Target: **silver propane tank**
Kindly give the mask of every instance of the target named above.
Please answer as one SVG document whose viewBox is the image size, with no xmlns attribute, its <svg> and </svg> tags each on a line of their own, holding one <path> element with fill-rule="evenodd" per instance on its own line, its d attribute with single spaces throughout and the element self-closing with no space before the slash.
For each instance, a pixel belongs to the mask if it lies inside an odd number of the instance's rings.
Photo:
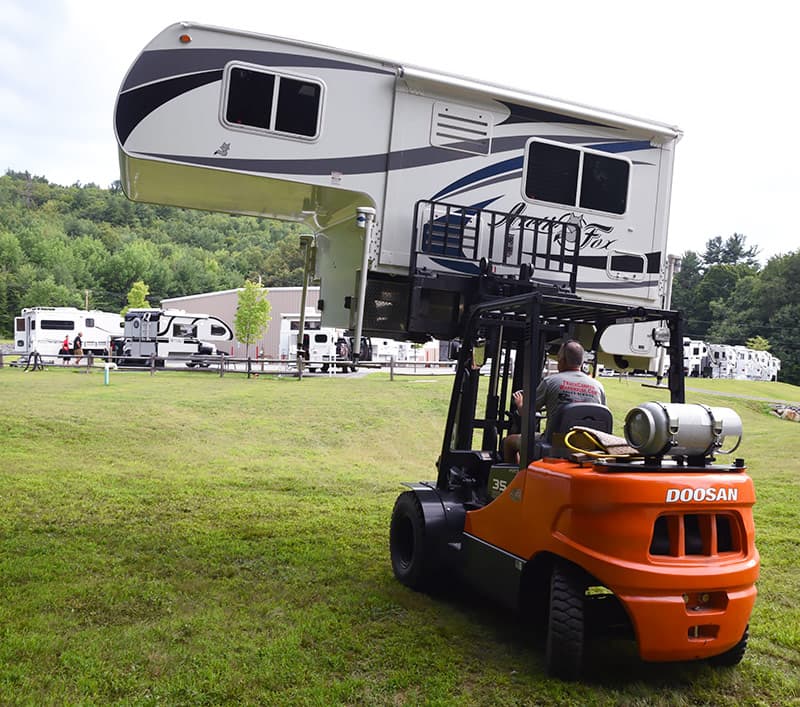
<svg viewBox="0 0 800 707">
<path fill-rule="evenodd" d="M 708 406 L 700 404 L 688 404 L 648 402 L 631 409 L 627 414 L 624 425 L 624 434 L 628 444 L 645 456 L 707 456 L 715 453 L 730 454 L 740 445 L 742 434 L 742 421 L 738 414 L 730 408 Z M 724 438 L 737 436 L 736 444 L 728 450 L 721 449 Z"/>
</svg>

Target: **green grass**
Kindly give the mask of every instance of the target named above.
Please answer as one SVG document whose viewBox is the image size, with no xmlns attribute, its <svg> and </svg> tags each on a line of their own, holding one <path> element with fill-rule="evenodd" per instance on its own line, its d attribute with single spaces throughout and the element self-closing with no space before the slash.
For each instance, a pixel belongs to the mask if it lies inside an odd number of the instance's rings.
<svg viewBox="0 0 800 707">
<path fill-rule="evenodd" d="M 746 660 L 734 670 L 714 670 L 703 664 L 653 665 L 598 647 L 586 682 L 565 685 L 544 675 L 542 644 L 515 616 L 491 609 L 483 600 L 463 592 L 449 598 L 413 593 L 394 580 L 388 557 L 388 521 L 400 482 L 433 478 L 452 378 L 374 375 L 359 379 L 219 377 L 179 372 L 113 373 L 108 387 L 100 374 L 58 369 L 28 373 L 4 367 L 0 379 L 0 704 L 410 704 L 785 705 L 800 702 L 800 568 L 800 426 L 768 415 L 765 401 L 724 396 L 728 393 L 800 402 L 800 389 L 788 385 L 697 381 L 708 393 L 688 393 L 688 400 L 732 407 L 742 415 L 746 438 L 737 454 L 746 458 L 757 489 L 756 521 L 763 569 Z M 642 388 L 636 380 L 605 379 L 605 387 L 619 427 L 629 407 L 645 400 L 666 398 L 663 391 Z"/>
</svg>

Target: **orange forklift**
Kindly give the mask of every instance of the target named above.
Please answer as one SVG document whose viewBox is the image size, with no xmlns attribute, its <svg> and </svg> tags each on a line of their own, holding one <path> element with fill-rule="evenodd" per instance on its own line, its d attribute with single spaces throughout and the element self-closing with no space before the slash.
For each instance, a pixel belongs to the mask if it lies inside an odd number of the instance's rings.
<svg viewBox="0 0 800 707">
<path fill-rule="evenodd" d="M 722 465 L 716 459 L 741 439 L 741 420 L 732 409 L 685 404 L 682 358 L 682 318 L 679 312 L 588 301 L 568 294 L 536 291 L 481 302 L 472 308 L 465 325 L 435 482 L 409 483 L 394 505 L 390 529 L 390 555 L 396 579 L 414 590 L 427 590 L 445 581 L 465 583 L 500 604 L 534 616 L 545 631 L 547 672 L 568 681 L 581 677 L 587 638 L 624 634 L 635 638 L 641 659 L 648 661 L 708 660 L 716 665 L 731 666 L 741 661 L 747 645 L 749 620 L 755 601 L 760 559 L 754 543 L 754 487 L 741 458 Z M 615 326 L 650 326 L 653 340 L 667 348 L 672 362 L 667 376 L 670 403 L 652 402 L 638 406 L 625 415 L 622 453 L 601 443 L 614 438 L 611 412 L 603 405 L 575 403 L 565 406 L 540 435 L 537 412 L 529 407 L 546 369 L 546 360 L 566 338 L 580 339 L 590 358 L 598 359 L 603 336 Z M 519 464 L 503 462 L 503 438 L 514 431 L 522 433 Z M 524 392 L 520 431 L 515 429 L 512 391 Z"/>
</svg>

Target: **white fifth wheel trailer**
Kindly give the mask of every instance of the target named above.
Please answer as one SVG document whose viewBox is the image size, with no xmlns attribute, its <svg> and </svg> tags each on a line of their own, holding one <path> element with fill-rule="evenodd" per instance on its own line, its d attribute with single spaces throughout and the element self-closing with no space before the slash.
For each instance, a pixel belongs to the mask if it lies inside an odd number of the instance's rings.
<svg viewBox="0 0 800 707">
<path fill-rule="evenodd" d="M 110 351 L 111 340 L 122 333 L 122 318 L 119 314 L 96 310 L 82 310 L 72 307 L 34 307 L 22 309 L 19 317 L 15 317 L 14 336 L 14 352 L 25 358 L 35 352 L 48 362 L 57 359 L 65 337 L 71 352 L 76 334 L 82 334 L 83 350 L 85 355 L 107 356 Z"/>
<path fill-rule="evenodd" d="M 421 341 L 431 336 L 447 339 L 459 335 L 466 311 L 476 302 L 542 288 L 548 292 L 641 306 L 661 305 L 674 151 L 682 132 L 673 126 L 341 50 L 281 38 L 181 22 L 168 27 L 147 45 L 126 74 L 118 95 L 114 117 L 123 189 L 132 200 L 276 218 L 303 223 L 315 233 L 315 259 L 324 325 L 382 337 Z M 642 332 L 607 336 L 602 349 L 619 364 L 655 355 L 651 327 Z"/>
</svg>

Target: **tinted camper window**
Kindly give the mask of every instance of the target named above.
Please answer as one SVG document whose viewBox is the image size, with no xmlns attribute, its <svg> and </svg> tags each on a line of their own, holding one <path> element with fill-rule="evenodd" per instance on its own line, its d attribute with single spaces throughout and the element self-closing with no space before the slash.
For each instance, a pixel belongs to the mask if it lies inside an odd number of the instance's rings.
<svg viewBox="0 0 800 707">
<path fill-rule="evenodd" d="M 41 320 L 40 328 L 44 330 L 57 330 L 70 331 L 74 329 L 74 322 L 65 320 Z"/>
<path fill-rule="evenodd" d="M 315 136 L 317 132 L 318 115 L 320 102 L 321 87 L 313 83 L 282 77 L 280 80 L 275 129 L 282 132 L 293 133 L 309 137 Z"/>
<path fill-rule="evenodd" d="M 313 138 L 318 135 L 322 96 L 322 85 L 316 82 L 234 65 L 228 72 L 225 112 L 225 121 L 233 126 L 243 126 L 307 138 Z"/>
<path fill-rule="evenodd" d="M 216 337 L 223 336 L 227 335 L 227 329 L 220 325 L 211 324 L 211 335 Z"/>
<path fill-rule="evenodd" d="M 621 215 L 626 212 L 630 165 L 627 160 L 570 146 L 532 140 L 527 145 L 524 194 L 528 200 L 541 201 Z"/>
<path fill-rule="evenodd" d="M 275 76 L 271 74 L 253 71 L 241 68 L 233 68 L 229 74 L 228 97 L 226 119 L 229 123 L 268 129 L 270 125 L 274 88 Z"/>
</svg>

